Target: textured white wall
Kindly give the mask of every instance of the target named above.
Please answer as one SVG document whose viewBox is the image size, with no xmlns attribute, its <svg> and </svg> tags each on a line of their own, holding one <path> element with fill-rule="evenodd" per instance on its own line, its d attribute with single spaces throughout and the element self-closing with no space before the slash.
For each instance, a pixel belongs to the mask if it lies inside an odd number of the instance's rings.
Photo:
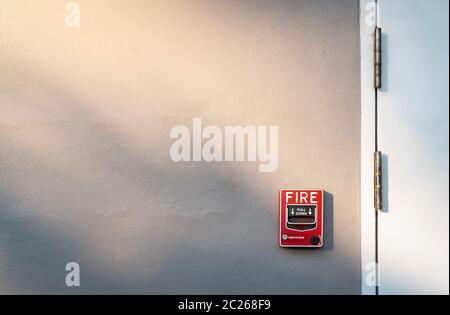
<svg viewBox="0 0 450 315">
<path fill-rule="evenodd" d="M 360 293 L 359 163 L 360 135 L 358 17 L 358 0 L 324 1 L 81 1 L 81 24 L 79 28 L 65 27 L 65 1 L 24 1 L 0 0 L 0 293 L 340 293 Z M 169 158 L 169 131 L 175 125 L 192 123 L 192 117 L 201 117 L 206 125 L 279 125 L 279 167 L 275 173 L 257 173 L 257 163 L 197 163 L 175 164 Z M 327 190 L 325 209 L 325 247 L 321 250 L 285 250 L 277 246 L 277 191 L 289 187 L 318 187 Z M 65 263 L 75 261 L 81 265 L 81 288 L 65 287 Z"/>
</svg>

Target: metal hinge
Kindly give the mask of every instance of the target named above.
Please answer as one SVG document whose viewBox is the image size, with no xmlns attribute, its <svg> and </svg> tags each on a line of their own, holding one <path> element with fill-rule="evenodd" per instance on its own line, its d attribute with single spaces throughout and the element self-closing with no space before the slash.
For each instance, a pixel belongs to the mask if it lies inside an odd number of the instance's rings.
<svg viewBox="0 0 450 315">
<path fill-rule="evenodd" d="M 374 154 L 374 207 L 376 211 L 382 210 L 382 152 L 378 151 L 377 150 Z"/>
<path fill-rule="evenodd" d="M 377 27 L 375 30 L 374 35 L 374 83 L 375 89 L 380 89 L 382 86 L 382 35 L 381 28 Z"/>
<path fill-rule="evenodd" d="M 376 27 L 374 34 L 374 81 L 375 93 L 378 93 L 378 91 L 382 86 L 382 35 L 381 28 Z M 376 143 L 376 151 L 374 154 L 374 207 L 376 211 L 382 210 L 382 152 L 378 150 L 378 146 Z M 378 98 L 376 98 L 376 102 L 378 102 Z M 378 104 L 376 104 L 376 108 L 378 108 Z M 378 115 L 377 111 L 374 115 Z"/>
</svg>

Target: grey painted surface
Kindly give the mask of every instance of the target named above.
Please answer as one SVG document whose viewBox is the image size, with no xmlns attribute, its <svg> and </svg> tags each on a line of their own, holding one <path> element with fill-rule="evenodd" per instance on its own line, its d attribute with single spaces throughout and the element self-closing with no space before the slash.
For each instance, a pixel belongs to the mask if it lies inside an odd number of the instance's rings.
<svg viewBox="0 0 450 315">
<path fill-rule="evenodd" d="M 360 294 L 359 161 L 360 135 L 358 17 L 358 1 L 132 1 L 81 1 L 81 24 L 78 29 L 64 26 L 64 1 L 24 2 L 1 0 L 0 17 L 0 293 L 260 293 L 317 293 Z M 169 158 L 169 129 L 180 124 L 190 125 L 193 117 L 202 117 L 204 123 L 218 125 L 279 125 L 279 167 L 274 173 L 258 173 L 256 163 L 173 163 Z M 320 250 L 286 250 L 277 246 L 277 191 L 289 187 L 322 188 L 327 191 L 325 206 L 325 247 Z M 65 286 L 65 263 L 76 261 L 81 265 L 81 287 L 72 289 Z"/>
</svg>

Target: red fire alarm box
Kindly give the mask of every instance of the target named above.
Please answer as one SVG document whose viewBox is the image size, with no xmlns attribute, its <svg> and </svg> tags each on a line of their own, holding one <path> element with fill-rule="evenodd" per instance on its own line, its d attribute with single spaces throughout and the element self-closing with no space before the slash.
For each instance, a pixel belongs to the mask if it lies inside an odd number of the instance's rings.
<svg viewBox="0 0 450 315">
<path fill-rule="evenodd" d="M 323 247 L 323 191 L 314 189 L 282 189 L 279 194 L 279 243 L 281 247 Z"/>
</svg>

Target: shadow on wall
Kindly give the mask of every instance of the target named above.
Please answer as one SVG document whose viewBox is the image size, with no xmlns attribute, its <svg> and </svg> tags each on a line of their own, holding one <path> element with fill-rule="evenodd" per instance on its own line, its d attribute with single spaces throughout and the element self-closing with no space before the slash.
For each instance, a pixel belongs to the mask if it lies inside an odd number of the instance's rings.
<svg viewBox="0 0 450 315">
<path fill-rule="evenodd" d="M 0 275 L 2 292 L 35 293 L 217 293 L 300 293 L 309 286 L 309 293 L 327 292 L 325 271 L 309 269 L 307 273 L 300 273 L 291 260 L 299 257 L 302 264 L 313 265 L 324 255 L 324 251 L 310 251 L 306 256 L 302 250 L 283 254 L 277 246 L 276 193 L 272 202 L 250 186 L 240 184 L 230 166 L 220 167 L 187 165 L 181 166 L 161 161 L 151 162 L 151 156 L 144 156 L 129 143 L 137 140 L 119 132 L 112 123 L 101 123 L 102 119 L 89 112 L 92 122 L 62 122 L 1 125 L 3 137 L 1 142 L 2 162 L 1 199 L 0 210 L 2 265 L 6 267 Z M 83 101 L 60 87 L 50 86 L 40 77 L 37 81 L 41 87 L 46 86 L 55 103 L 61 103 L 78 117 L 85 117 Z M 325 251 L 333 250 L 333 194 L 325 192 Z M 64 266 L 69 261 L 80 262 L 82 275 L 80 288 L 67 289 L 64 284 L 65 273 Z M 338 269 L 351 275 L 353 268 L 342 265 Z M 317 284 L 299 288 L 299 281 Z M 32 104 L 32 100 L 24 99 L 24 103 Z M 159 154 L 150 148 L 150 154 Z"/>
<path fill-rule="evenodd" d="M 381 155 L 382 167 L 382 205 L 383 207 L 382 212 L 388 213 L 389 211 L 389 158 L 387 154 L 383 154 Z"/>
<path fill-rule="evenodd" d="M 207 165 L 182 168 L 163 162 L 156 164 L 128 144 L 136 139 L 117 132 L 112 123 L 102 123 L 102 118 L 91 116 L 92 122 L 73 123 L 66 122 L 19 124 L 13 126 L 1 125 L 3 137 L 1 145 L 2 161 L 1 202 L 0 210 L 2 261 L 7 267 L 6 274 L 1 275 L 2 291 L 12 292 L 15 285 L 30 292 L 51 293 L 64 292 L 64 265 L 70 261 L 80 262 L 82 272 L 81 292 L 147 292 L 151 293 L 184 292 L 191 287 L 194 292 L 222 292 L 228 288 L 241 287 L 243 291 L 263 289 L 264 285 L 255 278 L 251 288 L 236 274 L 247 259 L 252 260 L 261 254 L 256 243 L 251 251 L 241 245 L 256 237 L 270 243 L 277 241 L 271 234 L 266 232 L 272 225 L 276 211 L 253 201 L 264 199 L 249 187 L 243 187 L 233 181 L 233 176 L 226 176 Z M 55 93 L 54 84 L 47 92 L 51 91 L 55 102 L 63 104 L 80 117 L 85 116 L 81 99 L 60 89 Z M 257 217 L 265 228 L 250 237 L 243 234 L 245 224 Z M 253 273 L 259 275 L 265 263 L 254 263 L 248 279 L 251 284 Z M 60 163 L 60 159 L 73 163 L 72 167 Z M 221 282 L 223 287 L 217 286 L 217 281 Z"/>
<path fill-rule="evenodd" d="M 328 250 L 332 250 L 334 245 L 334 204 L 333 200 L 334 198 L 332 194 L 324 190 L 324 234 L 325 236 L 323 249 Z"/>
</svg>

